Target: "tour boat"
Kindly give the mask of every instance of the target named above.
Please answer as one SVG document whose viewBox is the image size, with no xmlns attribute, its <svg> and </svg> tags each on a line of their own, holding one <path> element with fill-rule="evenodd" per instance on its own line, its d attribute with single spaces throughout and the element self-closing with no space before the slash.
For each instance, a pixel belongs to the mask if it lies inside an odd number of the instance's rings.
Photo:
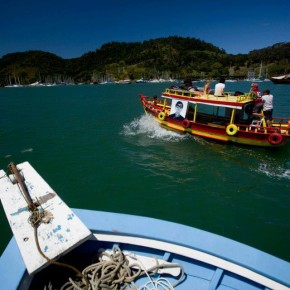
<svg viewBox="0 0 290 290">
<path fill-rule="evenodd" d="M 146 96 L 140 93 L 140 99 L 146 113 L 152 115 L 155 120 L 160 123 L 163 127 L 185 133 L 227 143 L 235 143 L 255 146 L 276 147 L 283 145 L 287 142 L 290 136 L 290 118 L 273 117 L 272 123 L 269 128 L 262 113 L 253 113 L 254 102 L 250 94 L 238 92 L 228 92 L 221 96 L 217 96 L 212 94 L 208 94 L 198 91 L 193 91 L 183 90 L 177 87 L 167 88 L 161 95 L 161 99 L 156 96 Z"/>
<path fill-rule="evenodd" d="M 184 225 L 146 217 L 92 210 L 70 209 L 27 161 L 17 165 L 10 163 L 7 170 L 0 170 L 0 195 L 2 204 L 14 235 L 0 258 L 0 270 L 1 288 L 9 290 L 46 289 L 123 289 L 182 290 L 228 289 L 245 290 L 271 289 L 282 290 L 290 290 L 290 263 L 256 249 L 224 237 Z"/>
</svg>

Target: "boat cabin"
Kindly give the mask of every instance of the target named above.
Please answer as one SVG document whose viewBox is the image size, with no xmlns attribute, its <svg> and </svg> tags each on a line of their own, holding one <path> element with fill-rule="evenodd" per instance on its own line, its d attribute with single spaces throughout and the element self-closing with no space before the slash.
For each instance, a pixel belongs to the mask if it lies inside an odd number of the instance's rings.
<svg viewBox="0 0 290 290">
<path fill-rule="evenodd" d="M 225 126 L 230 123 L 246 124 L 250 124 L 254 120 L 261 120 L 261 115 L 252 116 L 253 103 L 251 97 L 247 94 L 239 95 L 235 95 L 235 93 L 229 92 L 222 96 L 217 96 L 210 94 L 202 94 L 199 92 L 190 92 L 178 90 L 167 89 L 161 96 L 164 98 L 163 103 L 166 109 L 170 109 L 169 116 L 173 114 L 177 102 L 182 102 L 183 106 L 183 113 L 182 117 L 187 120 L 199 123 L 209 124 L 209 123 L 217 125 Z"/>
</svg>

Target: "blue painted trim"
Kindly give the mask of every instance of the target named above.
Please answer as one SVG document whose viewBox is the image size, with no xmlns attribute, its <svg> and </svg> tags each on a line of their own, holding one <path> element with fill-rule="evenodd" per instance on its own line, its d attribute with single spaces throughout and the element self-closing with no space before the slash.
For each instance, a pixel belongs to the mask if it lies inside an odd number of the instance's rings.
<svg viewBox="0 0 290 290">
<path fill-rule="evenodd" d="M 18 287 L 23 276 L 26 270 L 26 268 L 23 261 L 18 247 L 16 241 L 14 237 L 13 236 L 6 248 L 1 257 L 0 261 L 0 265 L 1 287 L 5 287 L 2 289 L 18 289 Z"/>
<path fill-rule="evenodd" d="M 223 269 L 217 268 L 213 277 L 210 283 L 208 290 L 216 290 L 223 275 L 224 271 L 222 270 Z"/>
<path fill-rule="evenodd" d="M 165 252 L 165 254 L 163 256 L 163 260 L 168 261 L 169 261 L 170 257 L 171 257 L 171 253 Z"/>
<path fill-rule="evenodd" d="M 224 237 L 191 227 L 174 223 L 151 218 L 99 211 L 72 209 L 86 225 L 89 229 L 98 231 L 111 232 L 119 232 L 123 234 L 141 236 L 147 237 L 166 242 L 173 242 L 179 245 L 189 247 L 218 257 L 234 263 L 249 269 L 283 284 L 290 286 L 290 263 L 249 246 Z"/>
</svg>

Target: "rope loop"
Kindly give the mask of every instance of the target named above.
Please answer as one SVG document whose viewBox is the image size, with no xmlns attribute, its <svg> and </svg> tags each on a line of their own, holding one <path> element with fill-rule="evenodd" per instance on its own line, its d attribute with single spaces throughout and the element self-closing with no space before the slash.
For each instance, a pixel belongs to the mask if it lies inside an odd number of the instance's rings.
<svg viewBox="0 0 290 290">
<path fill-rule="evenodd" d="M 141 260 L 136 259 L 138 262 L 129 265 L 129 260 L 127 259 L 127 255 L 131 257 L 135 254 L 126 254 L 117 246 L 115 246 L 110 254 L 100 249 L 99 261 L 86 267 L 82 272 L 82 276 L 87 278 L 89 286 L 85 283 L 84 279 L 76 281 L 71 279 L 62 286 L 60 290 L 83 290 L 87 285 L 89 290 L 102 290 L 107 289 L 111 290 L 128 289 L 140 290 L 143 289 L 150 289 L 154 290 L 159 289 L 170 290 L 182 282 L 184 278 L 184 272 L 182 266 L 178 264 L 162 265 L 159 264 L 156 258 L 156 265 L 148 269 L 145 268 Z M 180 277 L 175 284 L 171 284 L 168 280 L 161 277 L 153 282 L 150 276 L 153 276 L 157 273 L 158 269 L 167 268 L 171 267 L 180 267 L 181 271 Z M 144 275 L 147 275 L 149 281 L 139 289 L 134 282 L 135 280 Z M 148 288 L 150 283 L 155 288 Z"/>
</svg>

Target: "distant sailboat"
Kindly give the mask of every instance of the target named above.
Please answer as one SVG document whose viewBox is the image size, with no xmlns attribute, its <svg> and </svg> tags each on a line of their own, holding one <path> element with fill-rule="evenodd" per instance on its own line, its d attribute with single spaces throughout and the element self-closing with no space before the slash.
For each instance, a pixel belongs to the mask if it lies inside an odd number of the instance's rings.
<svg viewBox="0 0 290 290">
<path fill-rule="evenodd" d="M 14 75 L 13 74 L 14 78 L 14 84 L 12 84 L 11 76 L 9 74 L 9 85 L 4 86 L 8 88 L 11 88 L 22 87 L 22 86 L 20 82 L 19 77 L 17 77 Z"/>
<path fill-rule="evenodd" d="M 243 79 L 246 81 L 248 81 L 252 82 L 254 78 L 255 75 L 253 69 L 249 69 L 247 74 L 247 78 Z"/>
<path fill-rule="evenodd" d="M 253 69 L 249 69 L 248 72 L 247 79 L 246 77 L 245 81 L 254 82 L 262 82 L 261 77 L 260 79 L 260 75 L 259 78 L 255 78 L 255 73 Z M 261 72 L 261 65 L 260 67 L 260 71 L 259 76 Z"/>
<path fill-rule="evenodd" d="M 262 80 L 262 60 L 260 66 L 259 74 L 258 78 L 261 80 Z"/>
<path fill-rule="evenodd" d="M 270 82 L 271 81 L 268 77 L 268 70 L 266 67 L 265 79 L 264 77 L 264 82 Z"/>
<path fill-rule="evenodd" d="M 259 75 L 258 79 L 263 82 L 264 81 L 269 81 L 271 80 L 267 78 L 267 74 L 266 72 L 266 77 L 263 71 L 263 65 L 262 61 L 261 61 L 259 73 Z"/>
<path fill-rule="evenodd" d="M 235 82 L 238 80 L 233 79 L 232 76 L 232 68 L 230 64 L 229 71 L 229 78 L 224 81 L 229 82 Z"/>
</svg>

